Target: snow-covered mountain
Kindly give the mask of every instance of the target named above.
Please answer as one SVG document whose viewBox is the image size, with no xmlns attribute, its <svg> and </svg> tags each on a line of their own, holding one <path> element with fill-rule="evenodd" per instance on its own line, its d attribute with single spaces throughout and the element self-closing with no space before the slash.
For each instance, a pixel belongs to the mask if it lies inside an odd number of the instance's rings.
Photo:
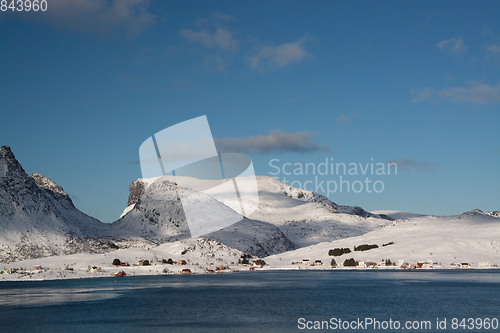
<svg viewBox="0 0 500 333">
<path fill-rule="evenodd" d="M 331 259 L 335 259 L 336 263 L 343 263 L 345 259 L 353 258 L 357 261 L 378 263 L 385 259 L 389 259 L 393 262 L 403 261 L 412 264 L 429 261 L 443 268 L 453 267 L 457 264 L 467 263 L 472 267 L 477 267 L 481 263 L 488 263 L 490 267 L 500 264 L 500 219 L 488 213 L 484 213 L 479 210 L 473 210 L 457 216 L 438 217 L 434 216 L 424 216 L 397 220 L 382 228 L 359 236 L 318 244 L 281 254 L 268 257 L 264 260 L 274 267 L 305 268 L 300 265 L 293 265 L 292 262 L 301 261 L 306 258 L 312 261 L 321 260 L 326 268 L 330 266 Z M 352 251 L 337 257 L 329 256 L 329 251 L 336 248 L 348 248 Z M 363 244 L 375 245 L 379 247 L 364 251 L 354 251 L 354 247 Z"/>
<path fill-rule="evenodd" d="M 249 177 L 239 177 L 238 182 L 238 190 L 243 197 L 252 197 L 244 194 L 253 190 L 256 182 L 259 195 L 259 202 L 246 202 L 247 205 L 257 207 L 250 216 L 245 217 L 237 213 L 240 204 L 236 196 L 225 195 L 223 186 L 212 187 L 214 181 L 185 177 L 164 176 L 159 178 L 139 179 L 131 183 L 128 205 L 119 220 L 113 223 L 120 232 L 143 237 L 147 239 L 161 242 L 172 241 L 189 237 L 189 231 L 183 211 L 180 197 L 195 200 L 190 206 L 197 210 L 207 224 L 216 224 L 218 220 L 230 219 L 242 221 L 221 230 L 205 236 L 217 240 L 254 255 L 259 255 L 284 252 L 295 248 L 346 237 L 356 236 L 373 230 L 390 222 L 386 217 L 369 213 L 358 207 L 341 206 L 318 194 L 286 185 L 274 178 L 265 176 Z M 210 188 L 202 193 L 197 193 L 191 188 Z"/>
<path fill-rule="evenodd" d="M 190 209 L 195 209 L 208 225 L 217 225 L 218 221 L 231 220 L 240 221 L 223 229 L 202 236 L 206 238 L 216 240 L 234 248 L 258 256 L 263 256 L 295 249 L 295 245 L 274 225 L 261 221 L 248 219 L 238 213 L 231 207 L 234 203 L 230 202 L 222 202 L 207 194 L 196 192 L 190 188 L 178 185 L 172 177 L 165 176 L 160 178 L 135 180 L 130 186 L 129 205 L 125 210 L 120 219 L 112 224 L 113 231 L 123 237 L 141 237 L 159 243 L 170 242 L 190 237 L 190 232 L 180 198 L 192 200 Z M 191 182 L 200 182 L 193 178 Z M 189 185 L 190 182 L 183 182 Z"/>
<path fill-rule="evenodd" d="M 113 244 L 105 240 L 97 240 L 100 236 L 109 232 L 110 226 L 102 223 L 78 210 L 63 189 L 49 179 L 35 173 L 30 177 L 15 158 L 9 147 L 3 146 L 0 150 L 0 261 L 5 262 L 24 258 L 74 253 L 84 251 L 96 252 L 107 251 Z"/>
<path fill-rule="evenodd" d="M 61 187 L 49 179 L 37 173 L 28 176 L 7 146 L 0 149 L 0 262 L 4 262 L 75 253 L 104 253 L 121 248 L 153 248 L 166 243 L 183 244 L 191 239 L 190 227 L 185 214 L 190 214 L 210 226 L 225 225 L 225 221 L 239 221 L 220 230 L 214 227 L 212 232 L 192 240 L 196 242 L 212 241 L 227 247 L 226 251 L 237 254 L 246 253 L 260 257 L 267 257 L 276 265 L 306 257 L 328 260 L 328 249 L 336 247 L 349 247 L 366 243 L 378 244 L 380 248 L 357 254 L 356 260 L 364 260 L 380 258 L 422 260 L 427 252 L 445 261 L 453 260 L 492 260 L 499 254 L 499 212 L 484 213 L 478 210 L 451 217 L 418 216 L 398 211 L 377 211 L 370 213 L 357 206 L 341 206 L 318 194 L 286 185 L 271 177 L 238 178 L 238 189 L 240 196 L 248 199 L 256 184 L 259 195 L 258 202 L 246 201 L 247 207 L 255 208 L 250 216 L 242 216 L 238 197 L 224 193 L 226 186 L 211 186 L 217 182 L 189 177 L 165 177 L 135 180 L 130 186 L 128 205 L 119 219 L 111 224 L 105 224 L 79 211 Z M 286 259 L 278 264 L 277 257 Z M 380 246 L 392 242 L 390 246 Z M 204 187 L 203 192 L 196 190 Z M 411 218 L 397 219 L 402 216 Z"/>
<path fill-rule="evenodd" d="M 409 212 L 393 210 L 376 210 L 378 211 L 373 211 L 370 213 L 389 217 L 391 219 L 397 220 L 398 219 L 414 217 L 424 216 L 424 214 L 411 213 Z"/>
<path fill-rule="evenodd" d="M 301 247 L 342 238 L 360 235 L 390 223 L 390 221 L 378 215 L 369 213 L 359 207 L 341 206 L 316 193 L 286 185 L 274 178 L 265 176 L 256 176 L 259 195 L 259 206 L 248 218 L 269 223 L 275 226 L 292 242 L 298 247 Z M 253 179 L 249 178 L 242 178 L 238 180 L 240 192 L 251 186 Z M 223 201 L 229 206 L 234 205 L 229 200 Z"/>
</svg>

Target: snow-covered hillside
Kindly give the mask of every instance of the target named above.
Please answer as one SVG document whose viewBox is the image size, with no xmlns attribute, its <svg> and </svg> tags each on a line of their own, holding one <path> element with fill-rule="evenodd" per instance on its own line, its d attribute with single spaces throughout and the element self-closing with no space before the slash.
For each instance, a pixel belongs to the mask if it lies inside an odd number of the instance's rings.
<svg viewBox="0 0 500 333">
<path fill-rule="evenodd" d="M 391 222 L 377 215 L 368 213 L 359 207 L 341 206 L 316 193 L 286 185 L 274 178 L 265 176 L 257 176 L 257 183 L 259 194 L 259 206 L 248 218 L 269 223 L 277 227 L 291 241 L 298 247 L 301 247 L 342 238 L 360 235 L 385 225 Z M 239 182 L 239 191 L 245 191 L 245 183 L 252 184 L 251 179 L 242 178 Z"/>
<path fill-rule="evenodd" d="M 41 175 L 34 173 L 32 177 L 27 175 L 12 153 L 9 147 L 3 146 L 0 150 L 0 258 L 2 262 L 34 257 L 55 255 L 85 251 L 91 252 L 108 251 L 113 244 L 109 241 L 97 239 L 102 235 L 109 232 L 110 227 L 76 209 L 71 200 L 61 187 Z"/>
<path fill-rule="evenodd" d="M 423 216 L 399 211 L 375 211 L 370 213 L 357 206 L 341 206 L 318 194 L 286 185 L 271 177 L 237 178 L 239 197 L 232 192 L 234 180 L 201 180 L 190 177 L 176 177 L 168 176 L 136 180 L 130 186 L 128 205 L 119 219 L 111 224 L 105 224 L 79 211 L 62 188 L 51 180 L 39 174 L 27 175 L 8 147 L 1 147 L 0 152 L 0 263 L 45 257 L 75 254 L 76 265 L 91 265 L 93 261 L 103 260 L 120 253 L 128 260 L 151 253 L 165 254 L 176 246 L 182 247 L 189 243 L 198 249 L 191 254 L 200 258 L 231 253 L 233 259 L 244 253 L 265 258 L 272 267 L 297 268 L 290 263 L 306 258 L 330 263 L 329 250 L 338 247 L 352 247 L 364 244 L 377 244 L 378 248 L 363 252 L 355 251 L 336 258 L 339 263 L 350 257 L 360 261 L 380 261 L 384 259 L 412 261 L 432 260 L 446 266 L 452 262 L 488 262 L 499 265 L 500 220 L 498 211 L 487 213 L 472 211 L 458 216 L 446 217 Z M 192 238 L 194 225 L 204 229 L 201 237 Z M 43 259 L 48 263 L 53 261 L 62 264 L 57 259 Z M 225 249 L 214 252 L 214 246 Z M 245 217 L 244 211 L 253 211 Z M 259 196 L 253 195 L 257 188 Z"/>
<path fill-rule="evenodd" d="M 424 214 L 420 214 L 407 212 L 394 210 L 377 210 L 375 211 L 371 211 L 372 214 L 380 215 L 384 215 L 392 219 L 397 220 L 395 219 L 409 218 L 414 217 L 425 216 Z"/>
<path fill-rule="evenodd" d="M 418 262 L 431 261 L 438 264 L 443 268 L 449 268 L 451 263 L 467 263 L 472 267 L 476 267 L 482 262 L 492 265 L 500 265 L 500 219 L 480 211 L 470 211 L 457 216 L 442 217 L 428 216 L 401 219 L 393 222 L 383 228 L 359 236 L 318 244 L 281 254 L 268 257 L 264 260 L 273 267 L 306 268 L 306 265 L 291 263 L 308 259 L 312 261 L 319 260 L 323 262 L 323 268 L 328 268 L 332 258 L 338 263 L 343 263 L 345 259 L 353 258 L 358 261 L 378 263 L 389 258 L 393 263 L 402 260 L 411 264 Z M 337 257 L 329 256 L 328 251 L 336 248 L 348 248 L 352 251 Z M 371 249 L 366 251 L 354 251 L 354 246 L 378 244 L 378 248 Z"/>
<path fill-rule="evenodd" d="M 242 198 L 252 198 L 251 193 L 255 191 L 256 183 L 259 196 L 255 203 L 247 199 L 245 204 L 254 211 L 245 220 L 235 226 L 240 229 L 236 233 L 233 225 L 216 232 L 217 240 L 256 255 L 276 253 L 321 242 L 359 235 L 385 225 L 391 221 L 378 215 L 369 213 L 359 207 L 339 206 L 323 196 L 312 192 L 288 186 L 271 177 L 238 177 L 238 190 Z M 189 232 L 180 199 L 189 197 L 192 202 L 189 206 L 191 215 L 199 216 L 203 223 L 217 225 L 218 221 L 231 220 L 238 221 L 242 220 L 239 198 L 228 193 L 228 187 L 220 186 L 220 181 L 202 180 L 190 177 L 181 177 L 165 176 L 153 178 L 136 180 L 131 184 L 128 205 L 121 217 L 114 225 L 121 232 L 126 232 L 152 240 L 169 241 L 189 237 Z M 204 189 L 204 193 L 193 194 L 192 188 Z"/>
<path fill-rule="evenodd" d="M 25 260 L 1 265 L 2 269 L 8 270 L 18 268 L 23 274 L 9 274 L 5 273 L 0 275 L 0 281 L 19 280 L 40 280 L 101 277 L 111 277 L 114 272 L 123 271 L 129 276 L 140 275 L 171 274 L 179 274 L 184 269 L 190 269 L 192 273 L 207 273 L 209 269 L 216 272 L 219 266 L 228 267 L 219 272 L 228 272 L 240 269 L 248 270 L 249 266 L 237 265 L 244 255 L 248 259 L 247 253 L 229 247 L 217 241 L 200 238 L 194 238 L 163 244 L 158 246 L 134 247 L 122 249 L 107 253 L 97 254 L 82 253 Z M 148 260 L 151 265 L 143 266 L 137 266 L 138 260 Z M 130 266 L 116 266 L 112 264 L 115 259 Z M 185 261 L 185 264 L 178 264 L 179 261 Z M 165 263 L 172 258 L 171 264 Z"/>
</svg>

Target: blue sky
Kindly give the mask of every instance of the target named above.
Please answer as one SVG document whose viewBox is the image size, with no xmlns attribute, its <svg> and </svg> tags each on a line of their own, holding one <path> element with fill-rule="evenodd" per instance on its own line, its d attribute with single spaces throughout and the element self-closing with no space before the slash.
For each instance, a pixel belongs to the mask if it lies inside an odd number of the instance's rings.
<svg viewBox="0 0 500 333">
<path fill-rule="evenodd" d="M 379 193 L 337 191 L 328 195 L 335 203 L 361 206 L 367 210 L 392 209 L 439 215 L 458 214 L 469 209 L 498 210 L 500 182 L 500 25 L 500 3 L 493 1 L 366 1 L 362 2 L 320 1 L 184 2 L 174 1 L 49 1 L 47 12 L 0 12 L 0 145 L 9 145 L 29 175 L 34 171 L 54 180 L 68 192 L 79 209 L 105 222 L 113 222 L 125 207 L 130 183 L 141 176 L 137 150 L 143 141 L 163 128 L 205 114 L 220 147 L 250 154 L 258 175 L 268 175 L 276 170 L 268 164 L 301 163 L 322 163 L 327 158 L 334 163 L 399 163 L 398 175 L 369 175 L 370 180 L 383 182 L 384 190 Z M 286 179 L 303 184 L 315 175 L 292 175 Z M 366 175 L 347 175 L 343 180 L 364 182 Z M 318 179 L 339 182 L 339 175 L 329 174 Z"/>
</svg>

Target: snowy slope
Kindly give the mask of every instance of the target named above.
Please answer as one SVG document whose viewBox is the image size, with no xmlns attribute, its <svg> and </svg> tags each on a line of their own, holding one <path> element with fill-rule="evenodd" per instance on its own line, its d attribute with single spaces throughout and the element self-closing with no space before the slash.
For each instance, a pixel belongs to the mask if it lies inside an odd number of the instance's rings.
<svg viewBox="0 0 500 333">
<path fill-rule="evenodd" d="M 112 227 L 116 235 L 124 237 L 142 237 L 158 243 L 183 239 L 190 237 L 190 230 L 184 214 L 186 207 L 182 205 L 179 199 L 188 200 L 191 218 L 196 217 L 211 227 L 216 227 L 219 223 L 223 223 L 227 220 L 234 221 L 241 221 L 224 228 L 207 234 L 202 237 L 217 240 L 225 244 L 254 255 L 263 256 L 290 250 L 296 247 L 274 226 L 264 222 L 246 219 L 229 206 L 234 205 L 234 201 L 222 202 L 209 195 L 195 191 L 187 187 L 180 186 L 175 182 L 173 177 L 166 177 L 154 178 L 134 181 L 130 188 L 129 205 L 120 219 L 113 223 Z M 176 181 L 181 180 L 182 184 L 199 188 L 201 183 L 211 185 L 209 182 L 188 177 L 176 177 Z"/>
<path fill-rule="evenodd" d="M 1 265 L 2 269 L 22 268 L 22 270 L 34 274 L 30 275 L 18 274 L 0 274 L 0 281 L 17 280 L 42 280 L 74 278 L 111 277 L 114 272 L 125 271 L 128 276 L 140 275 L 169 274 L 179 274 L 182 269 L 189 269 L 194 273 L 206 273 L 208 269 L 216 270 L 217 266 L 226 266 L 230 268 L 221 272 L 227 272 L 237 269 L 243 269 L 248 270 L 248 266 L 237 265 L 239 260 L 245 253 L 236 249 L 229 247 L 214 240 L 209 240 L 201 238 L 194 238 L 164 244 L 154 247 L 135 247 L 99 254 L 80 253 L 71 255 L 65 255 L 25 260 Z M 118 259 L 123 262 L 131 266 L 112 266 L 113 259 Z M 137 261 L 147 259 L 152 264 L 149 266 L 136 266 Z M 172 259 L 176 264 L 171 265 L 162 263 L 162 259 Z M 176 263 L 181 260 L 186 260 L 187 264 L 182 266 Z M 94 266 L 100 268 L 97 270 L 88 269 Z M 35 266 L 41 266 L 43 269 L 34 269 Z M 66 266 L 73 270 L 65 270 Z"/>
<path fill-rule="evenodd" d="M 297 247 L 301 247 L 342 238 L 363 234 L 391 222 L 377 215 L 368 213 L 359 207 L 342 206 L 334 203 L 327 198 L 316 193 L 286 185 L 272 177 L 258 176 L 257 181 L 259 193 L 259 208 L 251 214 L 249 218 L 270 223 L 279 228 L 287 238 L 291 240 Z M 239 191 L 245 191 L 245 178 L 239 181 Z"/>
<path fill-rule="evenodd" d="M 423 214 L 419 214 L 401 211 L 393 210 L 375 210 L 377 211 L 372 211 L 369 213 L 380 215 L 384 215 L 389 217 L 395 220 L 398 219 L 415 217 L 426 216 Z"/>
<path fill-rule="evenodd" d="M 251 194 L 255 189 L 256 182 L 259 195 L 258 202 L 244 202 L 249 207 L 256 208 L 247 221 L 240 224 L 240 228 L 245 227 L 246 231 L 235 234 L 230 226 L 218 235 L 220 241 L 243 250 L 253 249 L 259 252 L 248 252 L 257 255 L 261 255 L 333 240 L 363 234 L 391 222 L 377 215 L 368 213 L 359 207 L 339 206 L 322 195 L 288 186 L 271 177 L 257 176 L 256 180 L 252 177 L 238 177 L 238 190 L 242 198 L 252 198 Z M 112 227 L 123 232 L 127 230 L 138 236 L 152 240 L 169 241 L 189 237 L 188 232 L 178 196 L 185 198 L 189 196 L 195 201 L 191 207 L 195 207 L 195 214 L 205 223 L 216 225 L 218 220 L 241 220 L 240 211 L 240 203 L 237 196 L 231 195 L 231 179 L 226 180 L 229 186 L 220 186 L 220 181 L 198 179 L 190 177 L 181 177 L 165 176 L 160 178 L 138 179 L 131 184 L 128 205 L 121 217 Z M 254 236 L 255 230 L 264 230 L 268 235 Z M 204 189 L 204 192 L 194 196 L 192 188 Z M 267 238 L 267 245 L 262 248 L 262 238 Z M 270 246 L 272 239 L 279 242 L 276 246 Z M 267 226 L 262 229 L 263 221 L 275 227 Z M 243 240 L 241 235 L 248 235 L 249 239 Z M 255 225 L 249 229 L 250 223 Z"/>
<path fill-rule="evenodd" d="M 104 251 L 109 249 L 110 243 L 90 238 L 109 233 L 110 227 L 87 215 L 75 208 L 71 200 L 63 189 L 47 178 L 35 173 L 32 177 L 28 176 L 15 158 L 9 147 L 0 147 L 0 258 L 2 262 L 32 257 L 45 256 L 83 251 Z"/>
<path fill-rule="evenodd" d="M 325 264 L 324 268 L 328 268 L 332 258 L 338 263 L 342 263 L 346 259 L 353 258 L 360 261 L 372 261 L 377 263 L 385 259 L 389 259 L 393 262 L 400 260 L 414 264 L 419 261 L 431 260 L 444 268 L 449 267 L 451 263 L 459 263 L 466 262 L 475 267 L 481 262 L 488 262 L 492 265 L 500 265 L 500 219 L 478 211 L 470 211 L 457 216 L 442 217 L 428 216 L 397 220 L 385 227 L 363 235 L 315 245 L 289 252 L 264 258 L 273 267 L 297 268 L 301 265 L 292 265 L 291 261 L 300 261 L 306 258 L 312 260 L 322 260 Z M 328 255 L 329 249 L 349 247 L 352 252 L 338 257 L 332 257 Z M 354 246 L 358 246 L 364 244 L 378 244 L 378 248 L 365 251 L 353 251 Z M 395 244 L 383 246 L 392 242 Z"/>
<path fill-rule="evenodd" d="M 291 242 L 277 227 L 271 224 L 255 220 L 243 219 L 242 221 L 220 230 L 204 236 L 204 237 L 217 240 L 227 245 L 258 257 L 264 257 L 273 254 L 289 251 L 295 249 L 296 245 Z"/>
</svg>

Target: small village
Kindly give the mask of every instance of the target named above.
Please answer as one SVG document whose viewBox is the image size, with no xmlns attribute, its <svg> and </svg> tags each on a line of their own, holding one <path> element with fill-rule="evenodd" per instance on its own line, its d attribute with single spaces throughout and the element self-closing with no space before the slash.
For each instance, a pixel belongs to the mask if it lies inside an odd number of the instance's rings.
<svg viewBox="0 0 500 333">
<path fill-rule="evenodd" d="M 107 266 L 86 265 L 87 267 L 80 265 L 76 262 L 62 267 L 47 267 L 40 265 L 36 265 L 31 268 L 22 267 L 16 268 L 5 268 L 0 271 L 1 280 L 23 279 L 30 280 L 70 279 L 100 277 L 117 277 L 149 275 L 169 274 L 173 275 L 178 274 L 184 275 L 199 274 L 224 273 L 246 271 L 253 271 L 265 267 L 266 263 L 261 259 L 253 260 L 249 260 L 250 256 L 244 254 L 237 263 L 234 262 L 221 264 L 212 262 L 206 264 L 205 268 L 198 263 L 193 263 L 188 260 L 173 260 L 172 258 L 159 260 L 149 259 L 139 259 L 134 264 L 116 258 Z"/>
<path fill-rule="evenodd" d="M 369 261 L 357 261 L 352 258 L 344 260 L 344 262 L 334 263 L 336 262 L 330 263 L 330 268 L 373 269 L 386 268 L 410 270 L 417 269 L 443 269 L 440 263 L 435 263 L 430 259 L 423 261 L 419 261 L 413 264 L 408 263 L 404 260 L 392 261 L 389 259 L 383 259 L 379 262 Z M 462 263 L 450 263 L 447 268 L 464 269 L 482 269 L 497 268 L 497 265 L 492 265 L 488 262 L 479 262 L 476 266 L 465 262 Z M 303 259 L 299 261 L 292 261 L 291 265 L 305 265 L 306 268 L 327 265 L 321 260 L 315 260 Z M 302 266 L 296 266 L 300 269 Z"/>
<path fill-rule="evenodd" d="M 481 269 L 498 268 L 497 265 L 492 265 L 488 262 L 480 262 L 476 264 L 467 262 L 458 262 L 460 263 L 451 262 L 445 267 L 440 263 L 434 262 L 432 259 L 422 260 L 410 263 L 402 259 L 396 261 L 389 259 L 383 259 L 379 261 L 365 260 L 367 261 L 356 260 L 353 258 L 347 258 L 343 260 L 339 259 L 335 260 L 335 257 L 339 257 L 348 254 L 352 253 L 350 248 L 336 248 L 328 250 L 328 256 L 333 258 L 328 262 L 324 262 L 320 259 L 310 260 L 309 258 L 291 262 L 292 265 L 296 265 L 300 269 L 305 266 L 307 268 L 309 267 L 326 266 L 330 268 L 336 268 L 340 269 L 344 268 L 355 269 L 377 269 L 382 268 L 389 269 L 401 269 L 405 270 L 426 269 L 441 269 L 445 268 L 450 269 L 469 269 L 474 268 Z M 378 244 L 363 244 L 358 246 L 354 246 L 354 252 L 362 252 L 379 248 Z M 382 244 L 382 248 L 394 244 L 393 242 Z"/>
<path fill-rule="evenodd" d="M 283 267 L 272 267 L 268 265 L 261 259 L 251 261 L 244 257 L 237 263 L 232 262 L 228 264 L 209 263 L 205 268 L 198 263 L 188 262 L 184 259 L 175 261 L 170 258 L 155 261 L 146 259 L 141 259 L 132 264 L 115 259 L 110 266 L 104 266 L 87 265 L 86 268 L 75 263 L 60 268 L 54 267 L 45 267 L 38 265 L 28 268 L 23 267 L 15 268 L 5 268 L 0 271 L 1 280 L 19 279 L 28 280 L 72 279 L 99 277 L 117 277 L 151 275 L 174 275 L 179 274 L 183 275 L 200 274 L 227 273 L 261 270 L 274 270 L 287 269 Z M 337 262 L 332 258 L 329 263 L 319 259 L 311 260 L 306 258 L 291 262 L 291 268 L 320 270 L 351 269 L 357 270 L 374 269 L 426 270 L 437 269 L 492 269 L 498 267 L 487 262 L 471 263 L 465 262 L 448 264 L 444 267 L 439 263 L 434 262 L 430 259 L 409 263 L 404 260 L 393 261 L 389 259 L 384 259 L 380 261 L 358 261 L 351 258 Z"/>
</svg>

